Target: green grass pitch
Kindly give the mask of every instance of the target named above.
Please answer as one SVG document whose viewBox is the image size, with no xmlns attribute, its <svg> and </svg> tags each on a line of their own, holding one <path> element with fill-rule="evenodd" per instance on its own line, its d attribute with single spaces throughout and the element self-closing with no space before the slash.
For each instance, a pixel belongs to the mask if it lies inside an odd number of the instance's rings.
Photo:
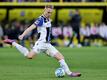
<svg viewBox="0 0 107 80">
<path fill-rule="evenodd" d="M 107 80 L 107 47 L 89 47 L 87 48 L 58 48 L 59 51 L 65 56 L 66 62 L 67 62 L 69 66 L 72 71 L 81 72 L 82 74 L 82 76 L 77 78 L 71 78 L 67 76 L 66 76 L 63 78 L 56 78 L 54 74 L 55 69 L 59 67 L 59 63 L 53 58 L 49 57 L 44 54 L 40 54 L 35 57 L 35 58 L 31 60 L 27 59 L 22 55 L 14 48 L 0 48 L 0 80 Z"/>
</svg>

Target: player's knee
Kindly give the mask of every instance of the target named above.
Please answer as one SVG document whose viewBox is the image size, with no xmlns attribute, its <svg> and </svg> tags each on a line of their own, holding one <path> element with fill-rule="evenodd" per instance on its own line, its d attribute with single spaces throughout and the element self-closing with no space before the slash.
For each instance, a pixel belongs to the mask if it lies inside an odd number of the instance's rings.
<svg viewBox="0 0 107 80">
<path fill-rule="evenodd" d="M 28 56 L 27 55 L 27 59 L 32 59 L 34 57 Z"/>
<path fill-rule="evenodd" d="M 30 55 L 25 56 L 29 59 L 32 59 L 33 57 L 33 56 L 29 54 Z"/>
<path fill-rule="evenodd" d="M 60 53 L 59 52 L 59 57 L 62 59 L 64 59 L 64 56 Z"/>
<path fill-rule="evenodd" d="M 58 60 L 64 59 L 64 57 L 61 53 L 57 53 L 54 57 Z"/>
<path fill-rule="evenodd" d="M 64 56 L 62 55 L 61 54 L 60 59 L 64 59 Z"/>
<path fill-rule="evenodd" d="M 27 56 L 28 59 L 32 59 L 34 56 L 35 54 L 32 50 Z"/>
</svg>

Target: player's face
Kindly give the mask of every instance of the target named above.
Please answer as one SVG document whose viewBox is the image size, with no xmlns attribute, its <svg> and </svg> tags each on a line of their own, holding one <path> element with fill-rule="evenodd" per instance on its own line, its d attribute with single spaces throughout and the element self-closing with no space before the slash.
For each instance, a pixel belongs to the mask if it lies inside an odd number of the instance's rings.
<svg viewBox="0 0 107 80">
<path fill-rule="evenodd" d="M 46 8 L 44 12 L 44 15 L 48 18 L 50 18 L 51 14 L 52 16 L 53 9 L 49 8 Z"/>
</svg>

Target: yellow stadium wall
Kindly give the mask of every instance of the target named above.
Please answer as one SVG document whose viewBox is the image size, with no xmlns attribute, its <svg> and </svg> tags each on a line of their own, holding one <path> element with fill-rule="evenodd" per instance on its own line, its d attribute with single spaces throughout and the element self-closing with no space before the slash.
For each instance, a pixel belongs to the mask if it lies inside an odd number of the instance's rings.
<svg viewBox="0 0 107 80">
<path fill-rule="evenodd" d="M 6 16 L 6 9 L 0 9 L 0 21 L 2 21 Z"/>
<path fill-rule="evenodd" d="M 20 20 L 26 19 L 30 20 L 38 18 L 43 12 L 43 9 L 28 9 L 24 8 L 26 9 L 13 9 L 9 11 L 9 20 L 17 19 Z M 55 16 L 55 9 L 51 18 L 54 20 Z"/>
<path fill-rule="evenodd" d="M 102 21 L 103 11 L 104 10 L 94 9 L 79 9 L 82 19 L 82 22 L 86 22 L 84 23 L 91 22 L 95 22 L 100 23 Z M 68 20 L 70 20 L 69 11 L 72 10 L 74 13 L 75 9 L 62 9 L 60 11 L 59 9 L 58 20 L 62 20 L 63 22 L 67 23 Z"/>
<path fill-rule="evenodd" d="M 24 9 L 13 9 L 9 11 L 9 20 L 17 19 L 18 20 L 28 19 L 29 20 L 35 19 L 41 15 L 43 11 L 43 9 L 32 9 L 34 8 L 30 9 L 22 8 Z M 84 23 L 89 22 L 95 22 L 100 23 L 102 21 L 103 11 L 104 10 L 97 9 L 93 9 L 89 8 L 91 9 L 80 9 L 79 8 L 82 19 L 82 22 L 86 22 Z M 63 9 L 65 8 L 61 9 L 58 11 L 58 20 L 60 20 L 64 22 L 65 23 L 67 23 L 70 18 L 69 13 L 70 10 L 75 11 L 75 9 L 70 8 L 72 9 Z M 4 19 L 6 16 L 6 9 L 0 9 L 0 21 Z M 55 9 L 51 18 L 54 20 L 55 20 L 55 12 L 56 14 Z"/>
</svg>

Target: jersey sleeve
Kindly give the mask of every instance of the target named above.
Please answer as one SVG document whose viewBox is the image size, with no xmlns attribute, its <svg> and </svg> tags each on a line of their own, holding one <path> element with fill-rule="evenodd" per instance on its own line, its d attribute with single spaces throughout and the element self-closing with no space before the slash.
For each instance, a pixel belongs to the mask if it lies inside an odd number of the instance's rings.
<svg viewBox="0 0 107 80">
<path fill-rule="evenodd" d="M 41 27 L 43 24 L 43 19 L 42 18 L 38 18 L 34 23 L 37 27 Z"/>
</svg>

